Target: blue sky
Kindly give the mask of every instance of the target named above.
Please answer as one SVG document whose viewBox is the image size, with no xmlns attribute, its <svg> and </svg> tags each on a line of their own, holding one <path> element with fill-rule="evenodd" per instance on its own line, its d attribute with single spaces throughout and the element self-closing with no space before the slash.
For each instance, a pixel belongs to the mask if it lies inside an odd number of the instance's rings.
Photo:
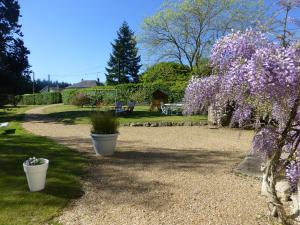
<svg viewBox="0 0 300 225">
<path fill-rule="evenodd" d="M 105 67 L 108 60 L 111 49 L 110 43 L 116 38 L 116 33 L 123 21 L 126 20 L 132 29 L 137 33 L 139 32 L 144 18 L 153 15 L 160 7 L 162 0 L 75 0 L 19 0 L 22 15 L 21 22 L 25 45 L 31 52 L 29 56 L 29 60 L 36 77 L 37 78 L 46 79 L 49 73 L 52 80 L 67 81 L 73 83 L 80 81 L 82 79 L 96 79 L 98 71 L 101 82 L 105 80 Z"/>
<path fill-rule="evenodd" d="M 108 60 L 111 49 L 110 43 L 116 38 L 116 33 L 123 21 L 126 20 L 134 31 L 138 34 L 141 28 L 141 24 L 145 18 L 154 14 L 159 8 L 164 0 L 61 0 L 19 0 L 21 8 L 22 17 L 20 22 L 22 25 L 22 30 L 26 47 L 30 50 L 29 61 L 35 74 L 36 78 L 46 79 L 49 73 L 51 77 L 51 80 L 66 81 L 74 84 L 82 79 L 96 79 L 98 75 L 101 81 L 105 81 L 105 67 Z M 148 64 L 147 58 L 142 53 L 142 60 L 143 64 Z M 300 10 L 293 12 L 293 16 L 300 17 Z M 273 0 L 265 1 L 270 4 Z"/>
</svg>

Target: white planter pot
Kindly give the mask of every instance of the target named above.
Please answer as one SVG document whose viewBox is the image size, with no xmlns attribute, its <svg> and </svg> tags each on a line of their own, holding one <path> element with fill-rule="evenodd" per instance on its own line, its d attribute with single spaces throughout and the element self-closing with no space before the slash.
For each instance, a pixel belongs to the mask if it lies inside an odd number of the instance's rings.
<svg viewBox="0 0 300 225">
<path fill-rule="evenodd" d="M 29 188 L 31 192 L 40 191 L 44 189 L 45 187 L 46 176 L 49 163 L 49 160 L 45 159 L 40 159 L 44 161 L 44 163 L 40 165 L 36 165 L 32 166 L 27 165 L 25 161 L 23 164 L 24 171 L 26 174 L 27 180 Z"/>
<path fill-rule="evenodd" d="M 118 134 L 118 133 L 114 134 L 91 134 L 91 136 L 94 148 L 96 155 L 107 156 L 113 155 L 116 145 Z"/>
</svg>

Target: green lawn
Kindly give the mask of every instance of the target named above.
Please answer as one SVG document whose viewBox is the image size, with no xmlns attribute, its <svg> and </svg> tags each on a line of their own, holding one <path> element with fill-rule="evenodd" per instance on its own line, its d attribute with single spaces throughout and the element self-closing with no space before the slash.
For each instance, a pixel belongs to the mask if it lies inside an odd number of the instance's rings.
<svg viewBox="0 0 300 225">
<path fill-rule="evenodd" d="M 61 211 L 71 199 L 77 198 L 82 195 L 80 179 L 86 163 L 84 156 L 63 146 L 57 144 L 46 138 L 33 135 L 23 130 L 19 122 L 22 120 L 24 111 L 30 107 L 21 107 L 8 111 L 0 110 L 0 122 L 11 121 L 10 128 L 16 128 L 16 135 L 6 135 L 0 134 L 0 225 L 15 224 L 17 225 L 54 223 L 53 218 L 59 215 Z M 46 188 L 41 192 L 29 193 L 26 179 L 22 164 L 24 160 L 31 156 L 42 157 L 49 159 L 50 161 L 47 177 Z"/>
<path fill-rule="evenodd" d="M 175 115 L 169 116 L 163 115 L 159 112 L 149 112 L 149 106 L 136 106 L 132 115 L 120 116 L 120 123 L 139 122 L 190 122 L 207 121 L 207 115 L 187 116 L 180 116 Z M 45 113 L 46 113 L 52 118 L 59 122 L 67 123 L 72 124 L 82 124 L 89 123 L 89 115 L 93 109 L 89 107 L 83 107 L 83 108 L 75 106 L 69 105 L 58 105 L 51 107 L 45 109 Z"/>
</svg>

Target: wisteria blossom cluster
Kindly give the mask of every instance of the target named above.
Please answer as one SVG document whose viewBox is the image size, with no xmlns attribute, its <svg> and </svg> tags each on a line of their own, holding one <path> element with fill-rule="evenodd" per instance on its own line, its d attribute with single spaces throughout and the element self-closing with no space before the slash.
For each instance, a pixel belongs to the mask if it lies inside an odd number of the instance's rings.
<svg viewBox="0 0 300 225">
<path fill-rule="evenodd" d="M 295 159 L 299 151 L 300 133 L 300 49 L 299 45 L 295 44 L 287 48 L 282 47 L 269 41 L 267 37 L 262 33 L 253 29 L 249 29 L 244 32 L 239 31 L 228 35 L 219 40 L 213 47 L 210 59 L 214 69 L 214 75 L 202 79 L 194 78 L 190 81 L 185 93 L 185 113 L 190 114 L 197 113 L 201 108 L 209 105 L 214 106 L 216 110 L 225 110 L 226 105 L 234 103 L 235 109 L 232 118 L 233 121 L 242 125 L 246 122 L 252 121 L 256 123 L 258 131 L 253 140 L 253 150 L 262 152 L 268 158 L 277 151 L 284 149 L 290 154 L 285 163 L 287 166 L 287 175 L 290 181 L 294 182 L 298 181 L 299 173 L 300 169 L 295 168 L 300 163 L 293 163 L 293 168 L 289 162 Z"/>
</svg>

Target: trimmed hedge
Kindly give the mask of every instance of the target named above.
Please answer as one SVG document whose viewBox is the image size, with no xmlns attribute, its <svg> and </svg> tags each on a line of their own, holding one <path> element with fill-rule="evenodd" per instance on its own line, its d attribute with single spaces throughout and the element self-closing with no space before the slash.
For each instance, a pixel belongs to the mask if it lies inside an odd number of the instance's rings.
<svg viewBox="0 0 300 225">
<path fill-rule="evenodd" d="M 73 97 L 79 93 L 84 93 L 92 97 L 96 97 L 103 100 L 103 102 L 111 104 L 115 102 L 115 94 L 114 89 L 117 90 L 117 95 L 116 99 L 123 102 L 127 102 L 131 99 L 136 101 L 138 103 L 146 102 L 149 103 L 152 101 L 152 93 L 156 90 L 160 90 L 166 93 L 169 97 L 169 102 L 181 102 L 184 96 L 185 89 L 188 82 L 186 81 L 168 82 L 159 81 L 151 83 L 126 84 L 122 84 L 113 86 L 100 86 L 95 88 L 73 89 L 65 89 L 62 93 L 62 100 L 64 104 L 71 104 Z"/>
<path fill-rule="evenodd" d="M 44 105 L 60 103 L 62 102 L 62 96 L 60 92 L 51 92 L 47 93 L 31 94 L 27 94 L 14 97 L 17 98 L 19 98 L 19 100 L 18 104 L 21 105 Z"/>
</svg>

